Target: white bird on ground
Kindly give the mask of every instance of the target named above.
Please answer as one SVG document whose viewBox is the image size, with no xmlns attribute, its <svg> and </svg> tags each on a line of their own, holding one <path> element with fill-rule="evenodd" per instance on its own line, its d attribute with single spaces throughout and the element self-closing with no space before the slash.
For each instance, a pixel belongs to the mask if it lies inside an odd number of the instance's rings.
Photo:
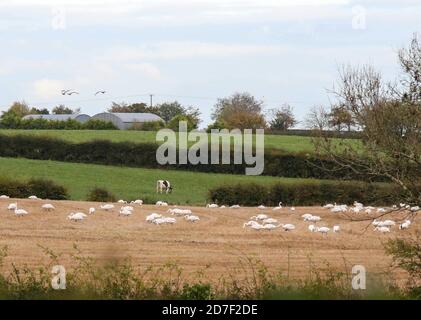
<svg viewBox="0 0 421 320">
<path fill-rule="evenodd" d="M 17 207 L 14 211 L 14 212 L 16 216 L 21 216 L 26 215 L 29 213 L 25 210 L 23 209 L 18 209 Z"/>
<path fill-rule="evenodd" d="M 262 228 L 262 229 L 269 230 L 273 230 L 281 226 L 282 225 L 275 226 L 277 225 L 271 224 L 264 224 Z"/>
<path fill-rule="evenodd" d="M 404 223 L 400 224 L 399 229 L 401 230 L 408 229 L 411 224 L 411 221 L 410 220 L 406 220 Z"/>
<path fill-rule="evenodd" d="M 259 223 L 253 220 L 251 220 L 246 223 L 244 223 L 243 228 L 248 227 L 250 227 L 254 225 L 260 225 Z"/>
<path fill-rule="evenodd" d="M 51 211 L 55 210 L 55 207 L 51 204 L 47 203 L 47 204 L 42 205 L 42 209 L 46 210 L 47 211 Z"/>
<path fill-rule="evenodd" d="M 356 207 L 364 207 L 364 205 L 363 204 L 356 201 L 354 201 L 353 205 Z"/>
<path fill-rule="evenodd" d="M 261 205 L 257 207 L 258 209 L 263 210 L 267 208 L 263 205 Z"/>
<path fill-rule="evenodd" d="M 281 210 L 282 208 L 282 202 L 279 202 L 277 207 L 275 207 L 271 210 L 278 211 L 276 210 Z"/>
<path fill-rule="evenodd" d="M 257 230 L 261 230 L 265 227 L 264 226 L 258 223 L 254 224 L 253 224 L 249 227 L 252 229 Z"/>
<path fill-rule="evenodd" d="M 338 233 L 340 230 L 340 226 L 339 225 L 335 225 L 334 227 L 333 225 L 333 231 L 334 233 Z"/>
<path fill-rule="evenodd" d="M 326 227 L 319 227 L 321 228 L 317 228 L 316 231 L 322 233 L 324 235 L 326 235 L 330 230 L 330 228 Z"/>
<path fill-rule="evenodd" d="M 305 220 L 303 221 L 309 221 L 307 220 L 313 216 L 314 215 L 307 213 L 305 215 L 304 213 L 301 217 Z"/>
<path fill-rule="evenodd" d="M 200 220 L 201 219 L 197 216 L 193 215 L 185 215 L 184 217 L 187 221 L 192 222 L 196 222 Z"/>
<path fill-rule="evenodd" d="M 373 230 L 378 231 L 382 233 L 386 233 L 390 232 L 390 228 L 384 226 L 380 227 L 378 226 Z"/>
<path fill-rule="evenodd" d="M 420 207 L 418 206 L 414 206 L 410 208 L 410 211 L 415 212 L 419 211 L 420 209 Z"/>
<path fill-rule="evenodd" d="M 17 209 L 17 203 L 12 203 L 8 205 L 7 209 L 9 210 L 13 210 Z"/>
<path fill-rule="evenodd" d="M 166 220 L 163 218 L 158 218 L 156 219 L 155 219 L 151 222 L 153 223 L 157 225 L 158 225 L 166 223 Z"/>
<path fill-rule="evenodd" d="M 134 211 L 134 207 L 130 206 L 124 206 L 119 210 L 124 211 Z"/>
<path fill-rule="evenodd" d="M 38 200 L 39 198 L 37 196 L 33 195 L 31 196 L 29 196 L 28 199 L 34 200 Z"/>
<path fill-rule="evenodd" d="M 157 201 L 156 204 L 158 206 L 168 206 L 168 203 L 163 201 Z"/>
<path fill-rule="evenodd" d="M 82 221 L 86 216 L 87 215 L 81 212 L 76 212 L 78 213 L 71 213 L 68 217 L 68 219 L 76 222 L 78 221 Z"/>
<path fill-rule="evenodd" d="M 207 204 L 206 207 L 209 208 L 218 208 L 218 205 L 213 203 L 214 204 Z"/>
<path fill-rule="evenodd" d="M 308 228 L 309 231 L 312 232 L 316 232 L 316 228 L 317 229 L 314 225 L 309 225 Z"/>
<path fill-rule="evenodd" d="M 165 223 L 173 224 L 176 223 L 177 220 L 175 218 L 167 217 L 162 218 L 164 219 Z"/>
<path fill-rule="evenodd" d="M 130 210 L 121 209 L 119 212 L 119 215 L 125 216 L 129 216 L 133 214 L 134 213 Z"/>
<path fill-rule="evenodd" d="M 133 201 L 130 203 L 135 204 L 143 205 L 143 200 L 138 200 L 140 199 Z"/>
<path fill-rule="evenodd" d="M 268 224 L 273 224 L 278 222 L 278 220 L 276 219 L 270 218 L 266 218 L 268 219 L 265 219 L 262 221 L 263 225 Z"/>
<path fill-rule="evenodd" d="M 240 207 L 240 205 L 233 205 L 229 207 L 232 209 L 239 209 Z"/>
<path fill-rule="evenodd" d="M 259 215 L 251 217 L 250 219 L 253 220 L 263 220 L 268 219 L 268 216 L 264 214 L 259 214 Z"/>
<path fill-rule="evenodd" d="M 226 207 L 227 206 L 223 205 L 219 207 L 222 209 L 225 209 Z"/>
<path fill-rule="evenodd" d="M 386 211 L 386 209 L 382 208 L 378 208 L 377 211 L 377 213 L 385 213 Z"/>
<path fill-rule="evenodd" d="M 187 215 L 191 215 L 192 213 L 193 212 L 189 209 L 182 209 L 178 208 L 174 208 L 172 209 L 168 209 L 167 212 L 172 214 L 173 215 L 180 215 L 178 216 Z"/>
<path fill-rule="evenodd" d="M 123 200 L 118 200 L 118 203 L 123 204 L 127 204 L 127 201 Z"/>
<path fill-rule="evenodd" d="M 114 209 L 114 205 L 110 204 L 104 204 L 106 205 L 102 205 L 99 207 L 103 210 L 108 211 L 112 211 L 110 210 Z"/>
<path fill-rule="evenodd" d="M 95 213 L 96 209 L 92 207 L 88 209 L 90 210 L 88 211 L 90 215 L 94 213 Z"/>
<path fill-rule="evenodd" d="M 328 209 L 329 209 L 333 208 L 336 204 L 335 205 L 333 204 L 327 203 L 329 204 L 324 205 L 323 208 Z"/>
<path fill-rule="evenodd" d="M 348 205 L 336 205 L 330 210 L 332 213 L 345 212 L 346 212 L 348 207 L 346 206 Z"/>
<path fill-rule="evenodd" d="M 152 222 L 156 219 L 158 219 L 162 217 L 162 215 L 155 213 L 153 213 L 151 214 L 146 217 L 146 221 L 148 222 Z"/>
<path fill-rule="evenodd" d="M 9 199 L 10 197 L 6 195 L 0 195 L 0 199 Z"/>
<path fill-rule="evenodd" d="M 307 221 L 316 222 L 317 222 L 321 221 L 321 217 L 319 216 L 312 216 L 308 218 Z"/>
<path fill-rule="evenodd" d="M 290 209 L 291 211 L 295 211 L 295 207 L 291 207 Z"/>
<path fill-rule="evenodd" d="M 390 227 L 395 225 L 396 224 L 395 221 L 391 220 L 386 220 L 382 222 L 378 225 L 381 226 L 383 226 Z"/>
<path fill-rule="evenodd" d="M 296 228 L 295 225 L 291 224 L 284 224 L 280 226 L 285 230 L 283 231 L 291 231 L 295 229 Z"/>
<path fill-rule="evenodd" d="M 365 213 L 370 214 L 371 214 L 372 210 L 373 209 L 367 208 L 365 209 Z"/>
</svg>

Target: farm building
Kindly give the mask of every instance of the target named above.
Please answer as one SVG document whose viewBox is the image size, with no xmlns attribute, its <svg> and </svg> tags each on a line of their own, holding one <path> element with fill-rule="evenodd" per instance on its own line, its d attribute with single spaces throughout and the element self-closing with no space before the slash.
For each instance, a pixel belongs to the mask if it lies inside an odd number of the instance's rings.
<svg viewBox="0 0 421 320">
<path fill-rule="evenodd" d="M 29 119 L 43 119 L 53 121 L 66 121 L 70 119 L 75 120 L 79 122 L 84 123 L 90 120 L 92 118 L 88 115 L 84 114 L 50 114 L 47 115 L 43 114 L 35 114 L 33 115 L 27 115 L 23 117 L 24 120 Z"/>
<path fill-rule="evenodd" d="M 141 124 L 147 122 L 160 121 L 165 122 L 162 118 L 154 114 L 150 113 L 98 113 L 91 118 L 94 120 L 99 120 L 112 122 L 116 127 L 122 130 L 130 128 L 137 124 Z"/>
</svg>

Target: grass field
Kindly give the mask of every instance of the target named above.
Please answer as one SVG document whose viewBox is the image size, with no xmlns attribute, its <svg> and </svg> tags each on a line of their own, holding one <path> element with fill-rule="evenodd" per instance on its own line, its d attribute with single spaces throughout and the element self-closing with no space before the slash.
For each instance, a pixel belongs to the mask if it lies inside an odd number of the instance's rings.
<svg viewBox="0 0 421 320">
<path fill-rule="evenodd" d="M 155 142 L 156 133 L 147 131 L 130 131 L 108 130 L 14 130 L 5 129 L 0 130 L 0 134 L 11 135 L 22 134 L 26 135 L 45 136 L 63 139 L 66 140 L 77 143 L 100 139 L 103 140 L 109 140 L 115 142 L 129 141 L 138 143 Z M 273 149 L 277 149 L 293 153 L 300 152 L 313 152 L 314 148 L 311 137 L 295 136 L 269 135 L 265 135 L 265 148 Z"/>
<path fill-rule="evenodd" d="M 43 178 L 52 180 L 66 187 L 74 200 L 85 200 L 89 190 L 95 187 L 104 187 L 120 198 L 127 199 L 148 199 L 149 201 L 164 200 L 174 203 L 187 204 L 198 204 L 202 205 L 206 203 L 208 189 L 221 184 L 230 183 L 253 182 L 267 184 L 279 182 L 295 183 L 303 181 L 316 181 L 318 180 L 269 177 L 263 176 L 250 176 L 219 174 L 213 174 L 167 170 L 128 168 L 121 167 L 46 161 L 9 158 L 0 158 L 0 177 L 7 177 L 15 179 Z M 157 179 L 167 179 L 174 185 L 174 194 L 166 195 L 157 195 L 155 188 Z"/>
</svg>

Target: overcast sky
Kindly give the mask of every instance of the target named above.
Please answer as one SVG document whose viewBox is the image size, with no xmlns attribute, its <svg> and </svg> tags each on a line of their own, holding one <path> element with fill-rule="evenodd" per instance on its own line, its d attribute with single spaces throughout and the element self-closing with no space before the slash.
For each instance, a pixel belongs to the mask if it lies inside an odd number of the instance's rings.
<svg viewBox="0 0 421 320">
<path fill-rule="evenodd" d="M 182 104 L 197 106 L 202 111 L 203 126 L 209 123 L 211 110 L 217 99 L 237 92 L 246 91 L 265 101 L 265 107 L 269 109 L 287 103 L 292 105 L 298 118 L 302 120 L 312 105 L 329 103 L 328 89 L 333 87 L 339 65 L 370 63 L 382 71 L 388 79 L 398 72 L 396 50 L 408 43 L 413 33 L 421 31 L 421 0 L 378 0 L 366 1 L 336 0 L 88 0 L 0 0 L 0 111 L 6 109 L 14 100 L 24 100 L 32 106 L 51 108 L 60 103 L 81 108 L 82 112 L 92 115 L 109 107 L 112 101 L 149 102 L 148 94 L 154 94 L 154 102 L 177 100 Z M 81 93 L 77 96 L 62 96 L 59 91 L 65 88 L 74 89 Z M 107 95 L 94 97 L 94 92 L 100 89 L 107 90 Z"/>
</svg>

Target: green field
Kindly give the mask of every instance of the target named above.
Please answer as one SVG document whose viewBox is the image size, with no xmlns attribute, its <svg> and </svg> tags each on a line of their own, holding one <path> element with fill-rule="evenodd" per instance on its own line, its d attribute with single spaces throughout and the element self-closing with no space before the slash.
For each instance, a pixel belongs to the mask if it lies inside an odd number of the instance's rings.
<svg viewBox="0 0 421 320">
<path fill-rule="evenodd" d="M 127 141 L 139 143 L 151 142 L 155 142 L 156 132 L 144 131 L 139 131 L 99 130 L 21 130 L 1 129 L 0 134 L 9 135 L 23 134 L 26 135 L 45 136 L 63 139 L 69 141 L 79 143 L 94 140 L 109 140 L 115 142 L 120 142 Z M 266 148 L 283 150 L 291 153 L 300 152 L 313 152 L 314 148 L 311 137 L 295 136 L 269 135 L 265 135 L 265 146 Z"/>
<path fill-rule="evenodd" d="M 254 182 L 258 183 L 269 184 L 278 182 L 295 183 L 303 181 L 316 181 L 318 180 L 269 177 L 261 176 L 250 176 L 219 174 L 195 173 L 183 171 L 128 168 L 120 167 L 47 161 L 32 160 L 9 158 L 0 158 L 0 177 L 7 177 L 13 179 L 43 178 L 52 180 L 67 188 L 72 200 L 86 200 L 86 196 L 89 190 L 95 187 L 103 187 L 114 193 L 118 198 L 127 199 L 141 199 L 150 201 L 163 200 L 173 203 L 202 205 L 206 203 L 209 188 L 226 183 Z M 160 196 L 154 193 L 157 179 L 168 179 L 174 186 L 173 194 Z"/>
</svg>

